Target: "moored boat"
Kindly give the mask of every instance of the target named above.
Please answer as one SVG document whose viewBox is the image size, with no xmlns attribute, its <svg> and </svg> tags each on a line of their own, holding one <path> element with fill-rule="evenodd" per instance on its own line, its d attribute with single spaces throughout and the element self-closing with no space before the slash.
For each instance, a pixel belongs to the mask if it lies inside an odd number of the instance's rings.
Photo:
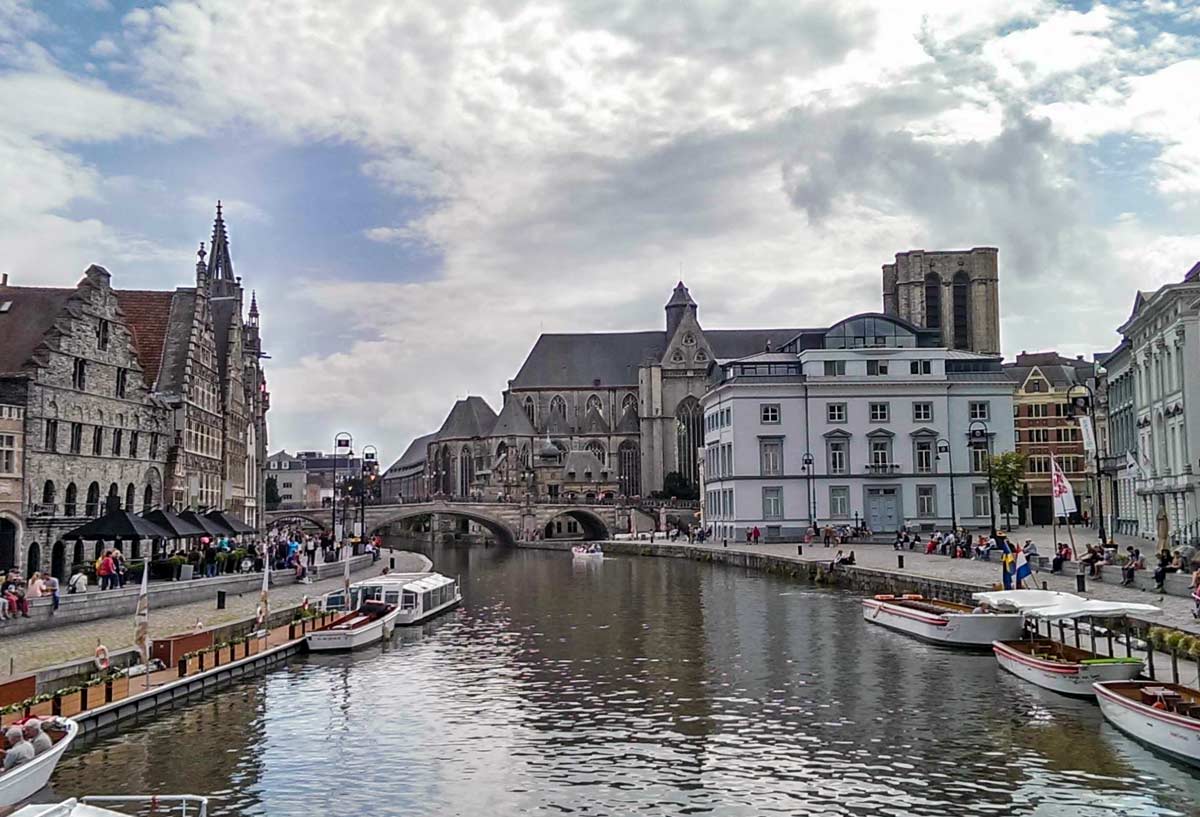
<svg viewBox="0 0 1200 817">
<path fill-rule="evenodd" d="M 153 814 L 169 814 L 177 812 L 184 817 L 207 817 L 207 798 L 191 795 L 131 795 L 127 796 L 89 796 L 48 804 L 30 804 L 13 813 L 10 817 L 128 817 L 128 813 L 105 808 L 104 805 L 124 805 L 138 808 L 139 812 L 148 806 Z"/>
<path fill-rule="evenodd" d="M 52 719 L 44 722 L 46 727 L 44 731 L 52 739 L 52 747 L 28 762 L 0 773 L 0 807 L 6 807 L 18 804 L 32 796 L 46 786 L 59 760 L 78 734 L 78 726 L 74 721 L 67 719 Z"/>
<path fill-rule="evenodd" d="M 336 619 L 324 628 L 307 634 L 307 648 L 312 651 L 338 651 L 351 650 L 366 646 L 391 635 L 394 630 L 396 619 L 400 612 L 396 605 L 373 601 L 366 601 Z"/>
<path fill-rule="evenodd" d="M 1193 765 L 1200 766 L 1200 691 L 1179 685 L 1153 681 L 1109 681 L 1094 684 L 1094 689 L 1102 714 L 1116 728 L 1153 749 Z"/>
<path fill-rule="evenodd" d="M 1022 633 L 1023 617 L 1020 613 L 994 613 L 939 599 L 927 599 L 918 595 L 878 595 L 862 600 L 864 619 L 927 641 L 955 647 L 983 648 L 991 645 L 993 641 L 1018 639 Z"/>
<path fill-rule="evenodd" d="M 1145 663 L 1139 658 L 1098 656 L 1088 651 L 1047 639 L 997 641 L 993 643 L 993 651 L 1001 667 L 1026 681 L 1062 694 L 1089 698 L 1094 696 L 1093 684 L 1097 682 L 1130 680 L 1140 675 Z"/>
<path fill-rule="evenodd" d="M 389 573 L 350 585 L 349 600 L 341 589 L 324 595 L 321 605 L 324 610 L 348 611 L 325 628 L 309 634 L 306 641 L 310 650 L 327 651 L 355 649 L 391 636 L 396 626 L 416 624 L 458 604 L 462 598 L 457 580 L 437 573 Z"/>
</svg>

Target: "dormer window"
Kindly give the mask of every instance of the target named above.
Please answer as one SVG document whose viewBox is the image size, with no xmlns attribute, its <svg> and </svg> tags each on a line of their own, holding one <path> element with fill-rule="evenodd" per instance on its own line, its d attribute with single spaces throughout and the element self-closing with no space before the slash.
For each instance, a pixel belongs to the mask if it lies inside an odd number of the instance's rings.
<svg viewBox="0 0 1200 817">
<path fill-rule="evenodd" d="M 684 345 L 688 346 L 692 346 L 696 344 L 696 339 L 693 333 L 687 332 L 683 337 L 682 341 Z"/>
<path fill-rule="evenodd" d="M 696 353 L 695 358 L 696 362 L 704 362 L 708 360 L 707 356 L 703 350 L 701 350 Z"/>
<path fill-rule="evenodd" d="M 670 360 L 675 363 L 681 363 L 684 361 L 684 357 L 682 351 L 678 349 L 675 349 Z"/>
</svg>

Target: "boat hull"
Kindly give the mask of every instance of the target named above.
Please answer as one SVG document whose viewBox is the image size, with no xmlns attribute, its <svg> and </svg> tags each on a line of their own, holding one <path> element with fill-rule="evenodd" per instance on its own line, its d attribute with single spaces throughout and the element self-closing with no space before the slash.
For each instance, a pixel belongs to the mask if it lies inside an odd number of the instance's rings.
<svg viewBox="0 0 1200 817">
<path fill-rule="evenodd" d="M 400 610 L 393 610 L 385 616 L 350 630 L 320 630 L 307 635 L 307 648 L 311 651 L 319 652 L 346 651 L 362 648 L 391 636 L 397 623 L 400 614 Z"/>
<path fill-rule="evenodd" d="M 1107 689 L 1103 683 L 1096 683 L 1093 688 L 1103 716 L 1117 729 L 1153 749 L 1187 763 L 1200 767 L 1200 720 L 1185 717 L 1176 713 L 1159 710 L 1132 700 Z"/>
<path fill-rule="evenodd" d="M 68 721 L 67 735 L 54 744 L 52 748 L 28 763 L 0 774 L 0 808 L 13 806 L 31 797 L 47 785 L 60 758 L 78 734 L 78 725 L 73 721 Z"/>
<path fill-rule="evenodd" d="M 413 611 L 415 610 L 402 611 L 397 619 L 396 623 L 401 626 L 409 626 L 418 624 L 452 608 L 458 605 L 462 600 L 461 594 L 456 597 L 428 611 Z"/>
<path fill-rule="evenodd" d="M 863 619 L 926 641 L 952 647 L 981 649 L 990 647 L 995 640 L 1018 640 L 1022 632 L 1023 618 L 1022 614 L 994 614 L 946 613 L 934 614 L 875 599 L 863 599 Z"/>
<path fill-rule="evenodd" d="M 998 640 L 992 646 L 999 665 L 1006 670 L 1026 681 L 1061 694 L 1084 698 L 1095 698 L 1094 684 L 1098 682 L 1132 680 L 1140 674 L 1144 666 L 1141 662 L 1101 664 L 1063 663 L 1035 658 Z"/>
</svg>

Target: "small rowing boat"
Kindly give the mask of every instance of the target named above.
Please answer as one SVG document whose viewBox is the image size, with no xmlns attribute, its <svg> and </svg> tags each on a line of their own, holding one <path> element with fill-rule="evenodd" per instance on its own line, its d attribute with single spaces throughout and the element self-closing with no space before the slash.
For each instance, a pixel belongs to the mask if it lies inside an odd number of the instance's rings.
<svg viewBox="0 0 1200 817">
<path fill-rule="evenodd" d="M 1018 639 L 1022 633 L 1023 619 L 1022 614 L 996 613 L 979 611 L 975 608 L 939 599 L 927 599 L 919 595 L 911 594 L 902 596 L 880 595 L 862 600 L 864 619 L 923 640 L 948 646 L 978 648 L 989 647 L 993 641 Z"/>
<path fill-rule="evenodd" d="M 0 773 L 0 808 L 16 805 L 29 798 L 46 786 L 58 762 L 78 734 L 78 725 L 71 719 L 49 719 L 44 722 L 44 731 L 52 739 L 52 747 L 30 761 Z"/>
<path fill-rule="evenodd" d="M 571 552 L 574 557 L 598 557 L 602 558 L 604 554 L 598 545 L 592 546 L 573 546 Z"/>
<path fill-rule="evenodd" d="M 1111 681 L 1095 683 L 1094 688 L 1097 701 L 1105 718 L 1120 731 L 1158 751 L 1193 765 L 1200 766 L 1200 690 L 1173 684 L 1151 681 Z"/>
</svg>

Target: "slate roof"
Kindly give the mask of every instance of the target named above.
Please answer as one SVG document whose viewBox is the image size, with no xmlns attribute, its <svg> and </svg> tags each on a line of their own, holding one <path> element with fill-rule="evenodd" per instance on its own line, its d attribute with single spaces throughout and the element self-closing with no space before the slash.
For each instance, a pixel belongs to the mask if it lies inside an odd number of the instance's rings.
<svg viewBox="0 0 1200 817">
<path fill-rule="evenodd" d="M 0 373 L 15 373 L 27 368 L 31 363 L 30 358 L 44 340 L 56 321 L 65 309 L 68 301 L 78 290 L 71 288 L 53 288 L 0 286 L 0 305 L 11 302 L 7 310 L 0 313 Z"/>
<path fill-rule="evenodd" d="M 218 371 L 222 383 L 226 382 L 229 356 L 227 352 L 229 347 L 229 332 L 235 315 L 237 311 L 237 300 L 232 297 L 211 297 L 209 302 L 212 311 L 215 345 L 217 351 Z"/>
<path fill-rule="evenodd" d="M 492 437 L 511 436 L 531 437 L 537 435 L 525 412 L 516 399 L 510 397 L 503 407 L 490 433 Z"/>
<path fill-rule="evenodd" d="M 143 290 L 117 290 L 115 293 L 126 323 L 133 336 L 135 350 L 143 368 L 145 383 L 154 389 L 161 366 L 165 339 L 168 329 L 172 300 L 175 293 L 171 291 Z"/>
<path fill-rule="evenodd" d="M 582 479 L 586 473 L 590 473 L 592 479 L 598 479 L 602 471 L 608 471 L 600 463 L 595 454 L 587 450 L 573 450 L 566 453 L 562 468 L 562 472 L 565 477 L 573 474 L 575 479 Z"/>
<path fill-rule="evenodd" d="M 638 369 L 644 362 L 661 360 L 668 340 L 665 330 L 637 332 L 562 334 L 544 334 L 540 336 L 511 384 L 513 389 L 534 389 L 564 387 L 590 387 L 598 380 L 601 386 L 636 386 L 638 382 Z M 703 336 L 717 358 L 737 358 L 764 351 L 768 340 L 776 350 L 806 329 L 703 330 Z"/>
<path fill-rule="evenodd" d="M 681 280 L 672 292 L 672 295 L 666 306 L 668 307 L 677 306 L 695 306 L 696 302 L 691 297 L 688 289 Z"/>
<path fill-rule="evenodd" d="M 182 394 L 185 369 L 194 319 L 196 293 L 194 288 L 177 288 L 173 294 L 169 319 L 163 347 L 162 362 L 157 382 L 157 391 Z"/>
<path fill-rule="evenodd" d="M 439 440 L 486 437 L 496 424 L 497 415 L 481 397 L 473 395 L 457 401 L 434 438 Z"/>
<path fill-rule="evenodd" d="M 394 476 L 396 472 L 423 465 L 427 458 L 427 446 L 438 435 L 434 432 L 416 438 L 412 441 L 402 454 L 387 470 L 384 474 L 385 478 L 390 475 Z"/>
</svg>

